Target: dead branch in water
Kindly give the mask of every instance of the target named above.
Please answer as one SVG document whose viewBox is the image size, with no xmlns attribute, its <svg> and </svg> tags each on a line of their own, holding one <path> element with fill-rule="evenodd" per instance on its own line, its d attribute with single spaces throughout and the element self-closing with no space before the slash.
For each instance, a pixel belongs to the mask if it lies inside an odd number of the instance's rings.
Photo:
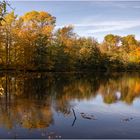
<svg viewBox="0 0 140 140">
<path fill-rule="evenodd" d="M 74 110 L 72 107 L 73 115 L 74 115 L 74 119 L 72 125 L 73 127 L 77 118 Z"/>
</svg>

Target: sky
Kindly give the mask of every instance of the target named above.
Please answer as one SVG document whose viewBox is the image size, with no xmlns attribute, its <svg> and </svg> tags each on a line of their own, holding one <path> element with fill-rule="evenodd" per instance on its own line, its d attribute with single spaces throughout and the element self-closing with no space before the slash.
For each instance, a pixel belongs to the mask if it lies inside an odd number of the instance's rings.
<svg viewBox="0 0 140 140">
<path fill-rule="evenodd" d="M 74 32 L 75 32 L 80 36 L 91 36 L 98 40 L 98 41 L 102 41 L 105 35 L 110 34 L 114 34 L 118 35 L 123 36 L 130 34 L 136 35 L 136 39 L 140 40 L 140 1 L 67 1 L 69 0 L 61 1 L 48 1 L 34 0 L 30 1 L 26 0 L 22 1 L 23 0 L 16 0 L 14 1 L 10 1 L 12 7 L 15 8 L 15 13 L 19 15 L 22 15 L 27 12 L 34 10 L 41 11 L 45 11 L 56 17 L 56 29 L 65 26 L 69 25 L 73 25 L 74 27 Z"/>
</svg>

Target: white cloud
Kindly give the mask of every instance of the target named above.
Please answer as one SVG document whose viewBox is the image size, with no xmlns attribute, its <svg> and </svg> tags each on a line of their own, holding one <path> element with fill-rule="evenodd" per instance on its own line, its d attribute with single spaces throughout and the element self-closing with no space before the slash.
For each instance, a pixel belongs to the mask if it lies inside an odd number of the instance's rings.
<svg viewBox="0 0 140 140">
<path fill-rule="evenodd" d="M 103 21 L 95 22 L 91 21 L 86 23 L 87 22 L 81 23 L 77 23 L 73 24 L 75 28 L 78 28 L 84 31 L 85 29 L 86 34 L 89 33 L 87 34 L 96 33 L 103 32 L 114 31 L 118 31 L 122 30 L 129 29 L 137 27 L 140 27 L 140 20 L 136 20 L 130 21 L 132 20 L 128 20 L 124 21 Z M 66 25 L 60 25 L 62 26 L 57 26 L 57 28 L 60 28 Z"/>
<path fill-rule="evenodd" d="M 136 9 L 140 9 L 140 6 L 136 5 L 138 6 L 133 6 L 132 8 Z"/>
<path fill-rule="evenodd" d="M 94 33 L 92 32 L 96 33 L 103 32 L 114 31 L 118 31 L 122 30 L 129 29 L 133 28 L 138 27 L 140 26 L 140 20 L 136 20 L 138 21 L 115 21 L 107 22 L 97 23 L 99 24 L 95 27 L 97 28 L 87 30 L 87 33 Z"/>
<path fill-rule="evenodd" d="M 99 2 L 98 4 L 99 4 L 106 7 L 113 7 L 123 9 L 129 8 L 130 9 L 139 9 L 140 7 L 138 4 L 138 2 L 140 2 L 139 0 L 134 2 L 130 1 L 104 1 L 104 3 L 102 2 L 103 3 Z"/>
</svg>

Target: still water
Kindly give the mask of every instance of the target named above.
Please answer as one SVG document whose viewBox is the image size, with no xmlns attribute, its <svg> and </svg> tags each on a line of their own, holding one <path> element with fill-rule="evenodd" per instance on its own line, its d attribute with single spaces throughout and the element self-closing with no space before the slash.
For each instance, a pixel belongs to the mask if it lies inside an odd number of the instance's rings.
<svg viewBox="0 0 140 140">
<path fill-rule="evenodd" d="M 27 74 L 19 73 L 6 73 L 2 72 L 0 75 L 0 138 L 70 138 L 140 138 L 140 74 L 136 73 L 129 73 L 97 74 L 92 74 L 78 73 L 74 74 L 70 73 L 25 73 Z"/>
</svg>

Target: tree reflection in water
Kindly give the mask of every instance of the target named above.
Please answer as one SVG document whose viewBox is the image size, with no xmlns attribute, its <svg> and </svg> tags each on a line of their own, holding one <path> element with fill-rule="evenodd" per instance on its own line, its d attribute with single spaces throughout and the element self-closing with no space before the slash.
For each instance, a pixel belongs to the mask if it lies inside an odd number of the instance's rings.
<svg viewBox="0 0 140 140">
<path fill-rule="evenodd" d="M 133 103 L 134 99 L 140 96 L 140 75 L 137 73 L 133 74 L 129 74 L 125 73 L 121 74 L 114 73 L 109 75 L 97 74 L 81 74 L 61 73 L 57 74 L 49 73 L 25 73 L 27 74 L 19 73 L 2 73 L 0 76 L 0 125 L 10 129 L 14 127 L 14 124 L 17 124 L 24 128 L 29 128 L 27 129 L 36 128 L 46 128 L 50 126 L 50 125 L 54 123 L 53 117 L 53 113 L 52 108 L 56 110 L 55 111 L 63 113 L 65 115 L 73 115 L 71 111 L 72 108 L 71 101 L 76 100 L 84 100 L 84 99 L 88 100 L 97 96 L 97 95 L 101 95 L 105 104 L 112 104 L 118 101 L 121 101 L 129 104 Z"/>
</svg>

